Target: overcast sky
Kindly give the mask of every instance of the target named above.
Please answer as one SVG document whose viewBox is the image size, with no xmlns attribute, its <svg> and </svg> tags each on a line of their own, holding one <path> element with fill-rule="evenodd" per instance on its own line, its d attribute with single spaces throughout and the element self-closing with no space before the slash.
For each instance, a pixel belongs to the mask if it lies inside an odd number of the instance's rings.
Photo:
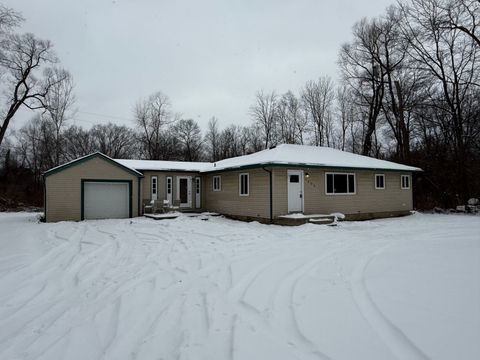
<svg viewBox="0 0 480 360">
<path fill-rule="evenodd" d="M 160 90 L 170 97 L 174 111 L 182 113 L 184 118 L 194 118 L 204 127 L 212 115 L 219 118 L 221 125 L 250 123 L 249 109 L 257 90 L 284 92 L 290 89 L 296 92 L 307 81 L 326 75 L 337 77 L 337 54 L 341 44 L 351 39 L 351 26 L 365 16 L 378 16 L 393 0 L 329 0 L 221 0 L 177 1 L 147 0 L 0 0 L 4 4 L 21 12 L 26 19 L 21 30 L 32 32 L 38 36 L 52 41 L 63 66 L 72 73 L 76 84 L 77 108 L 76 124 L 87 126 L 97 122 L 104 123 L 110 121 L 132 125 L 132 107 L 138 99 Z M 112 116 L 111 118 L 90 113 Z"/>
</svg>

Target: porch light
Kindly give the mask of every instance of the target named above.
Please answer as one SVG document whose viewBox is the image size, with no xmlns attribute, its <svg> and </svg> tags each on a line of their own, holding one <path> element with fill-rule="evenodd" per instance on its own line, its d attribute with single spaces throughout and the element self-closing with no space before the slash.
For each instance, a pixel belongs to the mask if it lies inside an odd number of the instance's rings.
<svg viewBox="0 0 480 360">
<path fill-rule="evenodd" d="M 310 177 L 310 174 L 307 172 L 306 171 L 305 176 L 307 179 Z"/>
</svg>

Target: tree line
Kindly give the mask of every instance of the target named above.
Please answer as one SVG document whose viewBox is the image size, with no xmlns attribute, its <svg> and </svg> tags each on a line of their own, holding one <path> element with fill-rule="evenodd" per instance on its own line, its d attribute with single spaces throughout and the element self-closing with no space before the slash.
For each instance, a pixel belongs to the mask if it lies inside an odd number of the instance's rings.
<svg viewBox="0 0 480 360">
<path fill-rule="evenodd" d="M 325 146 L 422 167 L 425 171 L 416 186 L 420 206 L 451 205 L 479 195 L 480 183 L 480 47 L 478 21 L 480 14 L 480 0 L 404 0 L 390 7 L 379 17 L 362 19 L 353 26 L 351 40 L 340 47 L 337 61 L 340 75 L 338 81 L 326 76 L 306 82 L 303 87 L 280 93 L 275 90 L 261 90 L 256 93 L 247 114 L 251 121 L 246 125 L 232 125 L 221 129 L 217 118 L 211 118 L 206 129 L 201 129 L 197 122 L 174 111 L 168 96 L 159 91 L 139 100 L 133 105 L 131 126 L 114 124 L 98 124 L 88 129 L 70 124 L 75 115 L 74 83 L 71 74 L 59 66 L 50 42 L 38 39 L 32 34 L 19 34 L 15 32 L 22 20 L 21 15 L 8 8 L 0 7 L 0 69 L 5 93 L 3 119 L 0 135 L 0 156 L 4 159 L 2 175 L 5 183 L 19 172 L 30 174 L 34 188 L 41 189 L 41 173 L 47 169 L 99 150 L 112 158 L 133 158 L 193 161 L 216 161 L 230 157 L 248 154 L 283 143 Z M 39 111 L 24 127 L 7 134 L 7 126 L 21 107 Z"/>
</svg>

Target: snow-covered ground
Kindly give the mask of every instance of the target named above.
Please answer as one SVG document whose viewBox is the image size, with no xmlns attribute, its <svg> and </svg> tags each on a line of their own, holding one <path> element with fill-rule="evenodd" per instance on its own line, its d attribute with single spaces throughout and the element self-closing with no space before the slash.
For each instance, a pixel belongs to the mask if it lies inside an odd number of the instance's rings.
<svg viewBox="0 0 480 360">
<path fill-rule="evenodd" d="M 336 227 L 307 224 L 299 227 L 284 227 L 238 222 L 212 217 L 207 220 L 188 217 L 158 221 L 143 219 L 38 224 L 34 213 L 0 214 L 0 359 L 263 359 L 480 359 L 480 216 L 414 215 L 409 217 L 375 221 L 342 223 Z"/>
</svg>

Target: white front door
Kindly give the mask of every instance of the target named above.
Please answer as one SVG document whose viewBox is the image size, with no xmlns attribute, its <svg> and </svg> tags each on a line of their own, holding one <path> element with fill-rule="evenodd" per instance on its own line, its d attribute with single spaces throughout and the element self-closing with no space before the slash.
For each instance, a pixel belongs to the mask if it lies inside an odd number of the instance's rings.
<svg viewBox="0 0 480 360">
<path fill-rule="evenodd" d="M 290 213 L 299 212 L 303 212 L 303 191 L 304 187 L 303 170 L 287 170 L 288 192 L 288 212 Z"/>
<path fill-rule="evenodd" d="M 201 178 L 197 177 L 195 179 L 195 207 L 197 208 L 201 208 Z"/>
<path fill-rule="evenodd" d="M 192 184 L 191 177 L 184 176 L 180 176 L 178 177 L 177 178 L 177 198 L 180 202 L 180 207 L 192 207 L 191 202 L 191 190 Z"/>
<path fill-rule="evenodd" d="M 152 176 L 151 179 L 151 200 L 157 200 L 158 198 L 158 180 L 157 176 Z"/>
<path fill-rule="evenodd" d="M 167 199 L 170 206 L 172 205 L 173 184 L 173 181 L 171 176 L 167 176 L 169 177 L 166 177 L 166 201 Z"/>
</svg>

